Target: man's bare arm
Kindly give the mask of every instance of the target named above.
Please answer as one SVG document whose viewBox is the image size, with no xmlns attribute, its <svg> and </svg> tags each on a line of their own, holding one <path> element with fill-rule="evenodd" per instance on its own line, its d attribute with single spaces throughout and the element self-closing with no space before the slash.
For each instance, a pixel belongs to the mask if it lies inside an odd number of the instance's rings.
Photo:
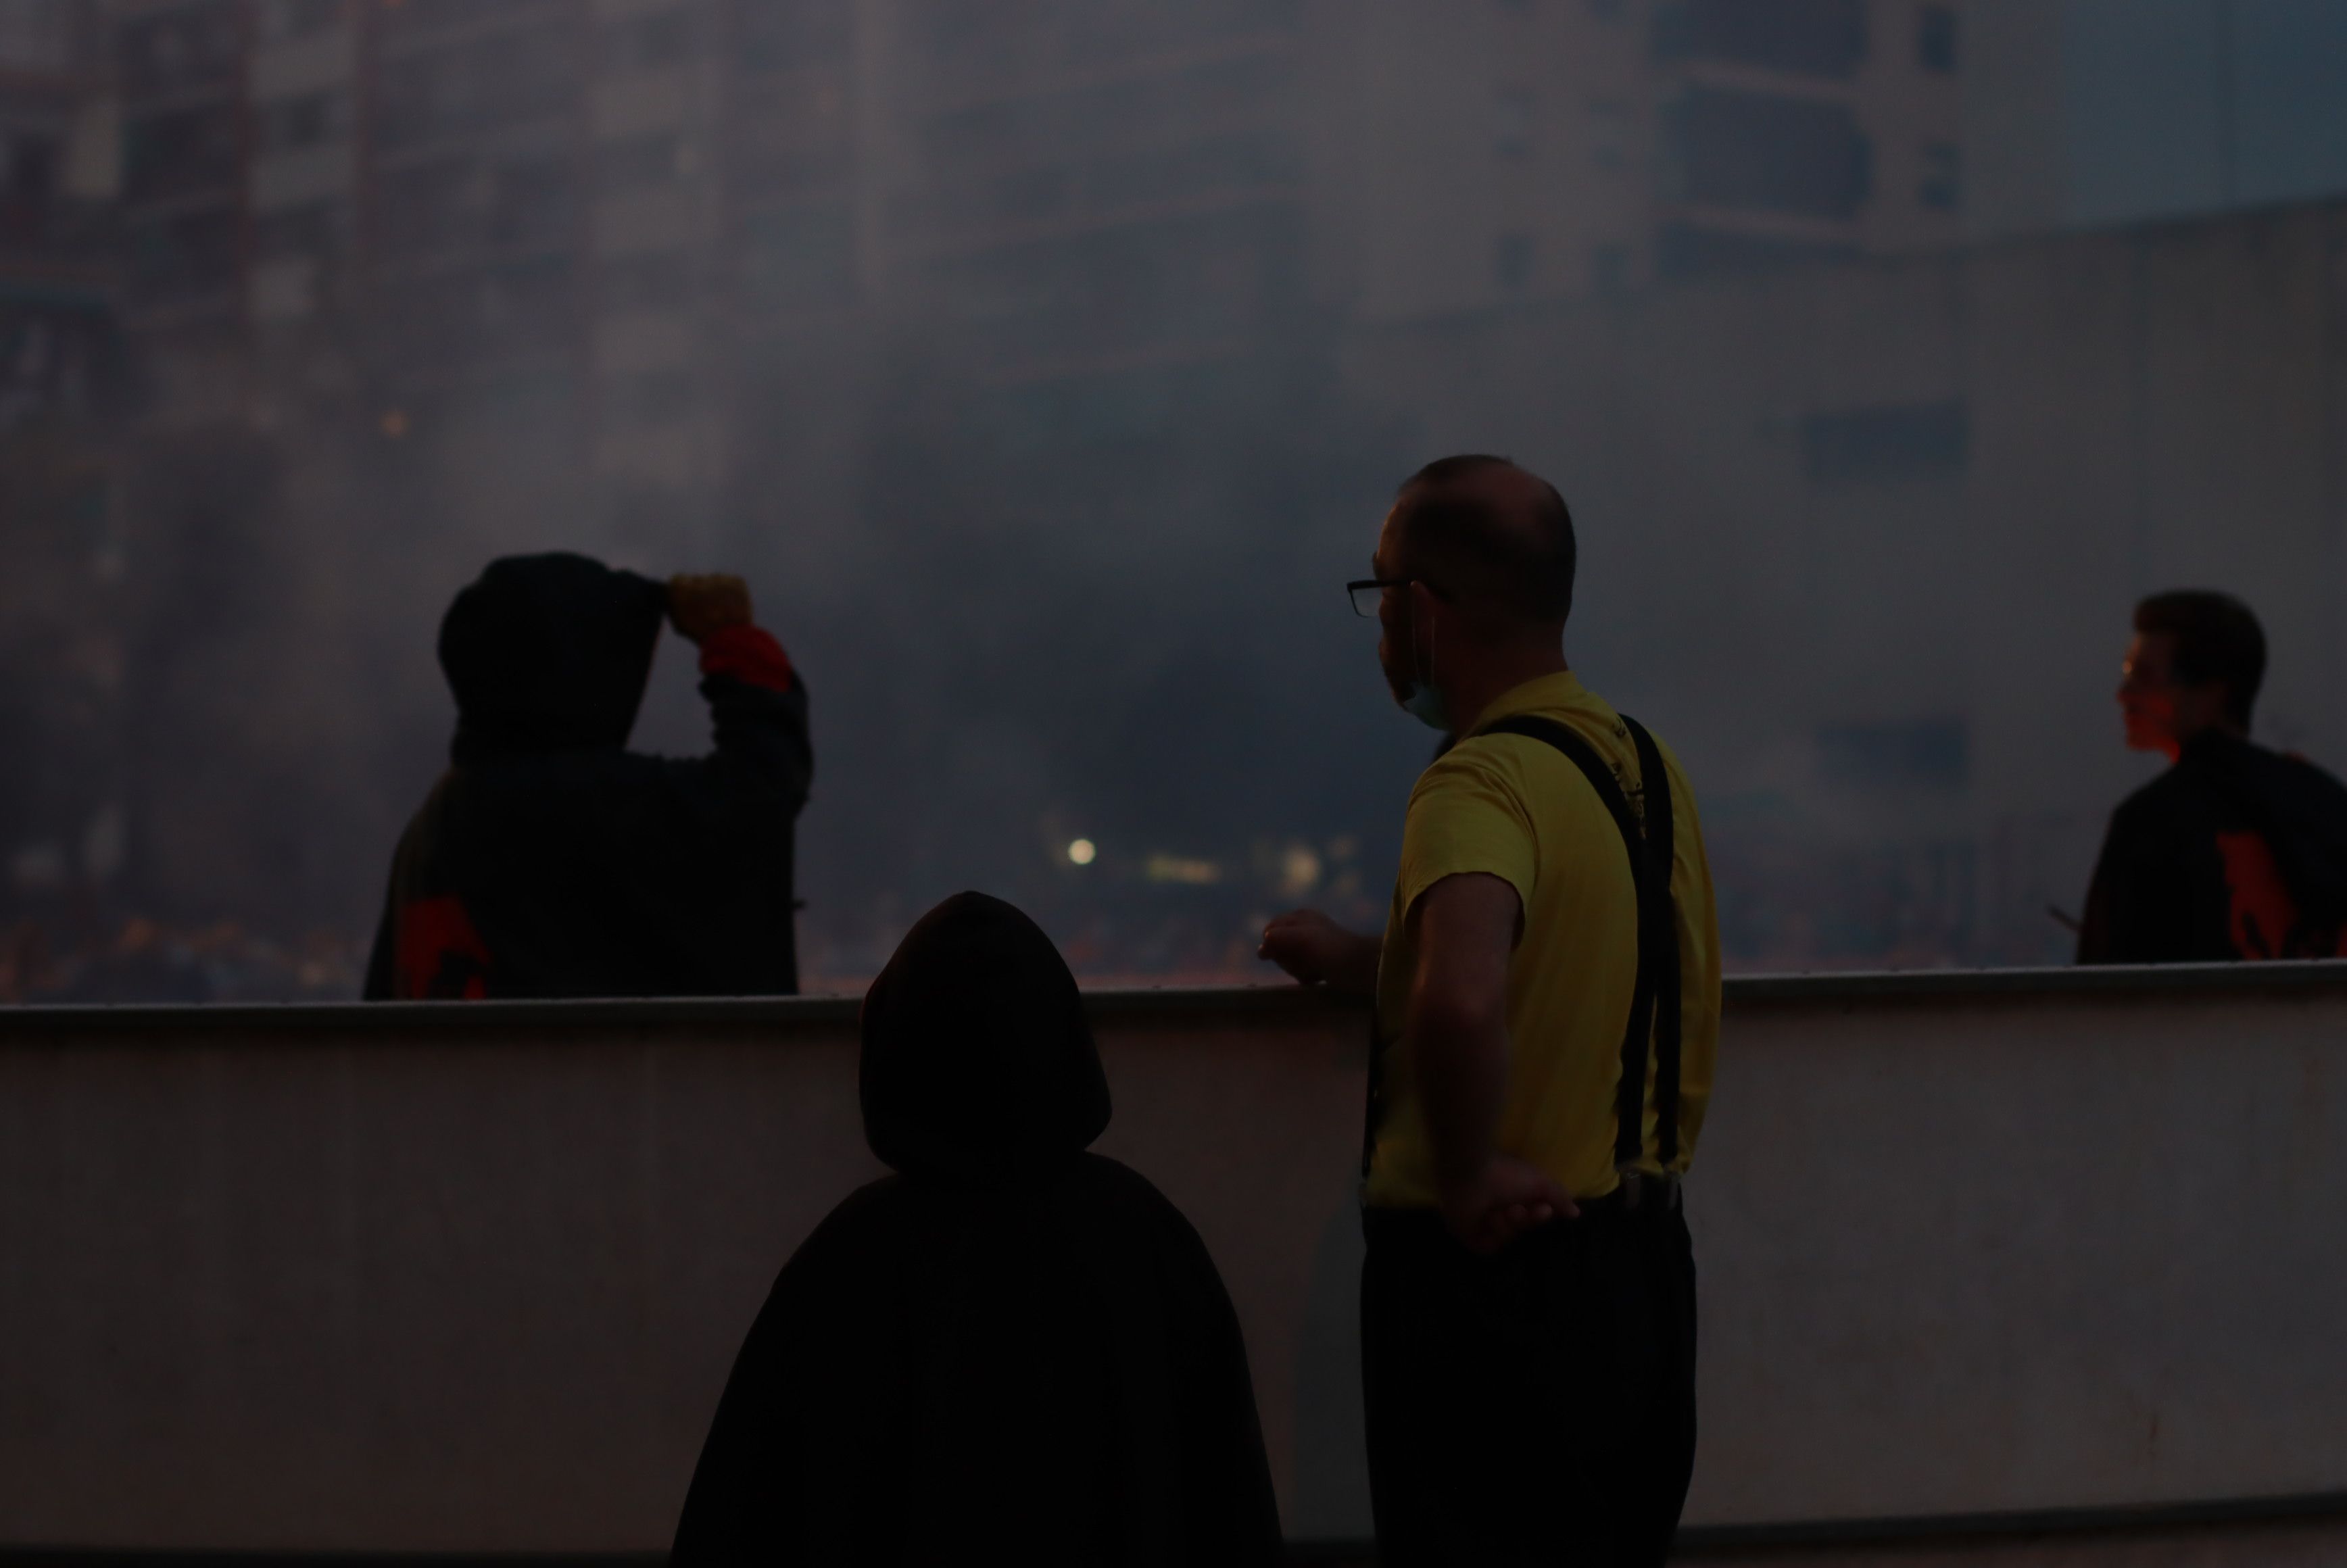
<svg viewBox="0 0 2347 1568">
<path fill-rule="evenodd" d="M 1378 938 L 1348 930 L 1317 910 L 1296 910 L 1275 918 L 1265 930 L 1257 957 L 1273 962 L 1305 985 L 1324 985 L 1333 991 L 1366 997 L 1375 990 L 1380 945 Z"/>
<path fill-rule="evenodd" d="M 1419 960 L 1412 981 L 1405 1024 L 1430 1141 L 1442 1212 L 1455 1235 L 1475 1251 L 1494 1251 L 1519 1232 L 1575 1210 L 1568 1194 L 1543 1171 L 1496 1151 L 1495 1141 L 1506 1089 L 1509 1050 L 1506 1017 L 1507 974 L 1522 922 L 1521 900 L 1506 880 L 1482 873 L 1445 877 L 1422 896 L 1413 909 Z"/>
</svg>

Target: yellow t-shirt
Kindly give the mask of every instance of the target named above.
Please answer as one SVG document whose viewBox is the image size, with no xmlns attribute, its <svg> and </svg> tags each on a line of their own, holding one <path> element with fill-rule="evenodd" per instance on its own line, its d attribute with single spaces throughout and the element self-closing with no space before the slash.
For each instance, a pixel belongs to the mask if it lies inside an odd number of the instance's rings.
<svg viewBox="0 0 2347 1568">
<path fill-rule="evenodd" d="M 1369 1206 L 1427 1207 L 1437 1203 L 1427 1131 L 1414 1081 L 1412 1046 L 1401 1030 L 1419 957 L 1411 912 L 1419 897 L 1444 876 L 1483 872 L 1509 882 L 1523 905 L 1522 937 L 1510 964 L 1507 995 L 1510 1059 L 1497 1148 L 1539 1165 L 1577 1197 L 1594 1198 L 1614 1190 L 1615 1102 L 1636 968 L 1636 893 L 1619 827 L 1578 765 L 1546 742 L 1503 733 L 1465 739 L 1424 771 L 1409 799 L 1397 884 L 1380 956 L 1378 993 L 1382 1110 L 1362 1197 Z M 1682 1051 L 1676 1170 L 1686 1171 L 1704 1120 L 1716 1058 L 1720 998 L 1717 916 L 1693 793 L 1675 756 L 1658 742 L 1674 803 L 1674 892 L 1682 963 Z M 1569 724 L 1609 764 L 1640 820 L 1645 808 L 1635 746 L 1617 714 L 1568 671 L 1519 685 L 1479 717 L 1480 727 L 1513 715 L 1536 715 Z M 1651 1046 L 1641 1168 L 1657 1171 Z"/>
</svg>

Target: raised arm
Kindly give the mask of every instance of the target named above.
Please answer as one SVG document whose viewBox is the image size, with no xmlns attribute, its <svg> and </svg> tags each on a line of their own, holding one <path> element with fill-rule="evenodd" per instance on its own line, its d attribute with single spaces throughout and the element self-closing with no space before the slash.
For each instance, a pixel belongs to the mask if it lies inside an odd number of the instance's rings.
<svg viewBox="0 0 2347 1568">
<path fill-rule="evenodd" d="M 805 686 L 777 640 L 754 624 L 752 602 L 745 580 L 733 575 L 671 577 L 669 585 L 669 616 L 676 631 L 700 646 L 703 694 L 711 705 L 716 749 L 712 762 L 743 764 L 786 797 L 794 814 L 805 799 L 813 770 Z"/>
</svg>

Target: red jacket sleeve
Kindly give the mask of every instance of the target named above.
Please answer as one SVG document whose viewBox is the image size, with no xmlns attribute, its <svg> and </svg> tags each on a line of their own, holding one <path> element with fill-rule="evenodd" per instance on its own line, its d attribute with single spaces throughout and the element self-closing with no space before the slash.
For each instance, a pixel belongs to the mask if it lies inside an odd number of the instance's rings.
<svg viewBox="0 0 2347 1568">
<path fill-rule="evenodd" d="M 702 675 L 723 675 L 767 691 L 785 692 L 791 689 L 794 678 L 790 660 L 779 643 L 769 632 L 753 625 L 744 624 L 723 629 L 707 636 L 701 644 L 700 669 Z"/>
</svg>

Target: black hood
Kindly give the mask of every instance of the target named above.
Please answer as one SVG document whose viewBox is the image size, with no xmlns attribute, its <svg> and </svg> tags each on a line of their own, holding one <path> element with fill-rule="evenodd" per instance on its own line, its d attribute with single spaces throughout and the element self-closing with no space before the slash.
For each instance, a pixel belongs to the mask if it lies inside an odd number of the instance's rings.
<svg viewBox="0 0 2347 1568">
<path fill-rule="evenodd" d="M 1111 1112 L 1108 1087 L 1075 980 L 1052 942 L 1025 914 L 1003 901 L 973 892 L 948 898 L 914 926 L 866 996 L 861 1017 L 860 1095 L 867 1142 L 878 1159 L 907 1175 L 974 1183 L 1011 1180 L 1080 1154 L 1107 1125 Z"/>
<path fill-rule="evenodd" d="M 589 747 L 624 747 L 643 697 L 666 609 L 663 585 L 576 554 L 553 553 L 498 559 L 455 599 L 441 625 L 437 654 L 459 708 L 459 726 L 453 752 L 459 764 L 494 756 Z"/>
</svg>

